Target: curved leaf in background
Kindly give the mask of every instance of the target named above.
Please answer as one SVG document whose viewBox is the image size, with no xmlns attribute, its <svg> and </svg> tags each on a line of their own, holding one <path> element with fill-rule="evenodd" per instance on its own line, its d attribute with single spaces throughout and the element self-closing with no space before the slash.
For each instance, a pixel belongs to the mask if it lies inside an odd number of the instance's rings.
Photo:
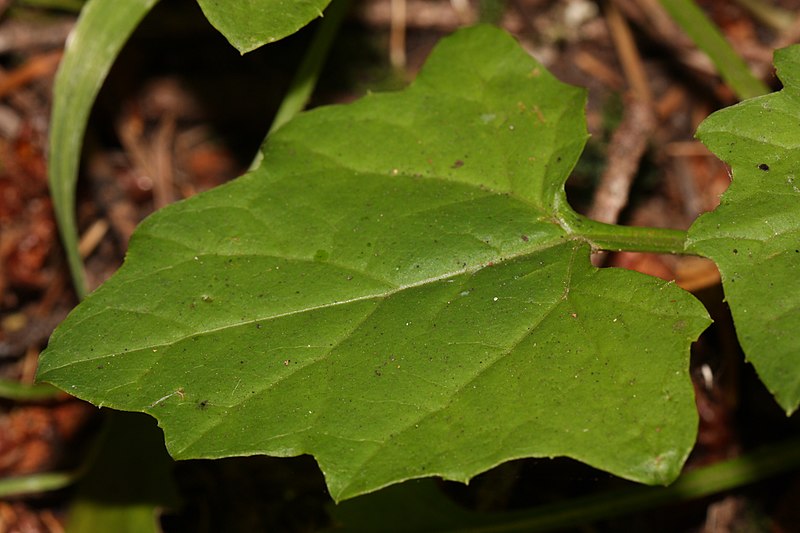
<svg viewBox="0 0 800 533">
<path fill-rule="evenodd" d="M 55 82 L 49 141 L 49 182 L 58 224 L 76 291 L 81 299 L 85 295 L 87 288 L 81 259 L 78 250 L 78 234 L 74 211 L 75 207 L 75 193 L 83 138 L 90 111 L 97 95 L 112 65 L 135 28 L 159 0 L 89 0 L 83 8 L 77 24 L 68 42 Z M 291 34 L 318 16 L 330 0 L 310 0 L 286 2 L 279 0 L 220 1 L 210 0 L 198 0 L 209 21 L 242 53 Z"/>
<path fill-rule="evenodd" d="M 297 117 L 269 138 L 261 167 L 225 186 L 164 209 L 144 222 L 134 235 L 124 267 L 61 324 L 41 358 L 38 376 L 98 405 L 150 413 L 160 421 L 170 453 L 177 458 L 314 454 L 335 500 L 341 500 L 406 479 L 433 476 L 463 481 L 506 460 L 523 457 L 566 455 L 633 480 L 666 484 L 676 477 L 694 442 L 697 421 L 688 369 L 689 345 L 709 322 L 702 305 L 674 285 L 630 271 L 592 268 L 587 235 L 558 221 L 577 219 L 565 204 L 563 186 L 585 143 L 584 91 L 560 83 L 500 30 L 478 26 L 441 41 L 415 83 L 404 92 L 369 96 L 352 105 L 323 108 Z"/>
<path fill-rule="evenodd" d="M 332 0 L 197 0 L 206 17 L 212 25 L 220 31 L 236 49 L 243 54 L 292 34 L 316 18 L 322 16 L 322 12 Z"/>
<path fill-rule="evenodd" d="M 687 249 L 712 258 L 720 268 L 726 299 L 731 309 L 739 339 L 748 359 L 755 367 L 761 379 L 787 413 L 795 411 L 800 403 L 800 263 L 800 45 L 775 52 L 775 62 L 779 76 L 785 86 L 781 92 L 752 99 L 713 114 L 701 124 L 697 134 L 701 141 L 732 167 L 733 181 L 717 209 L 698 218 L 690 230 Z"/>
<path fill-rule="evenodd" d="M 59 229 L 65 249 L 76 292 L 80 298 L 86 294 L 86 282 L 78 247 L 78 235 L 75 214 L 75 193 L 83 138 L 90 111 L 99 90 L 117 56 L 130 35 L 144 17 L 158 0 L 90 0 L 86 4 L 69 39 L 55 80 L 53 102 L 49 136 L 48 179 Z"/>
</svg>

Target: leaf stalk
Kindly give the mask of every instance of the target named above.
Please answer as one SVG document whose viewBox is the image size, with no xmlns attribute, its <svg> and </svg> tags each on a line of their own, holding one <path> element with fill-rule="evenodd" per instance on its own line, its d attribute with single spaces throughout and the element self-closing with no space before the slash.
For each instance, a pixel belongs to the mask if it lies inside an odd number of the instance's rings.
<svg viewBox="0 0 800 533">
<path fill-rule="evenodd" d="M 602 223 L 573 212 L 559 218 L 561 225 L 576 238 L 583 239 L 590 243 L 595 250 L 614 251 L 645 252 L 666 254 L 697 255 L 686 250 L 685 244 L 688 234 L 683 230 L 650 227 L 626 226 Z"/>
</svg>

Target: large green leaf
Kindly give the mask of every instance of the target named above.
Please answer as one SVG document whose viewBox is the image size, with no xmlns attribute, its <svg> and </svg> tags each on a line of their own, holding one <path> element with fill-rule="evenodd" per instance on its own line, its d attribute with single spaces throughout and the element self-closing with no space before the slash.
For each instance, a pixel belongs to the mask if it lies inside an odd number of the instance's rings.
<svg viewBox="0 0 800 533">
<path fill-rule="evenodd" d="M 778 93 L 755 98 L 718 112 L 702 122 L 697 136 L 722 159 L 731 165 L 734 179 L 717 209 L 698 218 L 690 230 L 689 249 L 714 259 L 722 275 L 724 291 L 732 312 L 738 336 L 749 361 L 753 363 L 761 379 L 788 413 L 795 411 L 800 403 L 800 344 L 797 337 L 800 325 L 800 46 L 776 51 L 775 64 L 786 87 Z"/>
<path fill-rule="evenodd" d="M 234 47 L 243 54 L 292 34 L 322 14 L 323 10 L 332 0 L 197 0 L 208 21 L 223 34 Z"/>
<path fill-rule="evenodd" d="M 351 497 L 402 480 L 436 475 L 462 481 L 513 457 L 567 455 L 634 480 L 664 484 L 675 478 L 695 439 L 696 414 L 688 371 L 688 346 L 709 321 L 700 304 L 673 284 L 628 271 L 591 267 L 589 242 L 576 228 L 586 227 L 565 205 L 563 184 L 585 141 L 584 91 L 561 84 L 498 29 L 480 27 L 460 32 L 439 45 L 416 82 L 402 93 L 371 95 L 352 105 L 324 108 L 299 116 L 270 137 L 261 168 L 220 188 L 165 209 L 145 221 L 134 235 L 125 266 L 68 317 L 42 355 L 39 377 L 97 404 L 150 413 L 160 421 L 170 453 L 177 458 L 218 457 L 261 453 L 282 456 L 310 453 L 317 458 L 335 500 Z"/>
</svg>

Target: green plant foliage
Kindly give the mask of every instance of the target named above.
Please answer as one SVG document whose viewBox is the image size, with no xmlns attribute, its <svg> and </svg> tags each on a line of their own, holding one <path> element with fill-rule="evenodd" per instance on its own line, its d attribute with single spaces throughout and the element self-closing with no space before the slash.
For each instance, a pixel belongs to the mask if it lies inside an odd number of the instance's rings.
<svg viewBox="0 0 800 533">
<path fill-rule="evenodd" d="M 796 410 L 800 401 L 800 346 L 797 336 L 800 328 L 800 161 L 800 46 L 776 51 L 775 64 L 785 87 L 778 93 L 752 99 L 718 112 L 705 120 L 698 130 L 698 137 L 718 156 L 732 166 L 734 180 L 716 210 L 700 217 L 691 227 L 688 249 L 712 258 L 717 264 L 722 275 L 725 294 L 733 315 L 737 333 L 748 359 L 755 367 L 761 379 L 788 414 Z"/>
<path fill-rule="evenodd" d="M 159 0 L 89 0 L 83 8 L 77 25 L 70 38 L 56 78 L 49 141 L 50 146 L 48 176 L 51 194 L 74 285 L 80 298 L 86 293 L 86 283 L 81 259 L 78 250 L 78 231 L 74 213 L 75 195 L 83 136 L 93 103 L 108 73 L 124 44 L 142 19 Z M 220 1 L 214 0 L 199 0 L 202 9 L 214 26 L 220 30 L 233 45 L 243 53 L 293 33 L 319 15 L 330 0 L 310 0 L 286 2 L 279 0 Z"/>
<path fill-rule="evenodd" d="M 55 333 L 41 360 L 39 377 L 95 404 L 153 414 L 164 430 L 167 448 L 176 459 L 259 454 L 282 456 L 314 454 L 336 501 L 404 480 L 435 475 L 461 482 L 506 460 L 520 457 L 566 455 L 633 480 L 666 484 L 676 477 L 694 442 L 697 421 L 688 369 L 688 346 L 709 323 L 703 306 L 673 284 L 629 271 L 591 267 L 589 246 L 579 227 L 564 198 L 563 184 L 585 144 L 584 91 L 560 83 L 498 29 L 477 26 L 442 41 L 415 83 L 402 93 L 371 95 L 352 105 L 323 108 L 300 116 L 270 136 L 260 168 L 225 186 L 163 210 L 143 223 L 132 239 L 126 263 L 117 274 L 76 309 Z"/>
<path fill-rule="evenodd" d="M 718 27 L 709 19 L 701 8 L 692 0 L 660 0 L 663 7 L 702 51 L 706 53 L 726 83 L 737 95 L 741 99 L 755 97 L 768 93 L 769 89 L 761 80 L 754 76 L 745 62 L 730 45 Z"/>
<path fill-rule="evenodd" d="M 380 491 L 352 499 L 330 508 L 333 524 L 331 530 L 343 533 L 365 533 L 377 531 L 398 533 L 435 532 L 467 532 L 474 533 L 563 531 L 581 527 L 594 522 L 692 499 L 696 499 L 751 484 L 800 466 L 800 438 L 792 438 L 767 445 L 741 456 L 694 469 L 684 473 L 668 487 L 653 487 L 634 485 L 599 491 L 583 496 L 540 504 L 532 508 L 494 513 L 469 510 L 454 503 L 432 479 L 416 480 L 392 486 Z"/>
<path fill-rule="evenodd" d="M 332 0 L 235 0 L 197 0 L 206 17 L 212 25 L 220 31 L 236 49 L 243 53 L 251 51 L 265 44 L 276 41 L 295 32 L 322 14 L 323 10 Z"/>
<path fill-rule="evenodd" d="M 86 283 L 78 247 L 78 233 L 75 215 L 75 194 L 82 142 L 90 111 L 96 96 L 115 59 L 130 35 L 144 16 L 158 0 L 123 0 L 112 2 L 101 0 L 90 0 L 86 4 L 70 37 L 55 80 L 53 104 L 49 136 L 48 178 L 53 205 L 76 291 L 81 298 L 86 292 Z"/>
<path fill-rule="evenodd" d="M 76 487 L 74 500 L 70 510 L 67 528 L 68 533 L 90 533 L 105 532 L 126 533 L 155 533 L 159 531 L 156 513 L 159 508 L 178 506 L 179 498 L 172 474 L 173 462 L 164 449 L 162 434 L 150 417 L 137 413 L 106 412 L 106 424 L 94 451 L 95 455 L 88 472 Z"/>
</svg>

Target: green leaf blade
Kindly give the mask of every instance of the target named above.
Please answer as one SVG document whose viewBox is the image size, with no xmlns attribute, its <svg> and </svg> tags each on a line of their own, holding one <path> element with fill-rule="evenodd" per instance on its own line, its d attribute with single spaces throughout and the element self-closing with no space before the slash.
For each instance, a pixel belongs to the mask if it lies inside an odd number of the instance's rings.
<svg viewBox="0 0 800 533">
<path fill-rule="evenodd" d="M 120 0 L 113 2 L 90 0 L 82 8 L 78 23 L 69 40 L 55 81 L 53 105 L 49 138 L 50 151 L 49 156 L 48 179 L 60 233 L 65 249 L 74 286 L 79 297 L 84 297 L 87 290 L 82 262 L 78 249 L 78 230 L 74 213 L 76 187 L 84 132 L 93 103 L 112 65 L 125 43 L 143 18 L 159 0 Z M 321 13 L 330 0 L 313 0 L 286 2 L 271 0 L 252 0 L 245 2 L 221 2 L 213 0 L 198 0 L 210 22 L 216 27 L 243 53 L 295 32 Z"/>
<path fill-rule="evenodd" d="M 766 94 L 770 91 L 766 84 L 754 75 L 742 58 L 731 46 L 726 38 L 717 26 L 710 20 L 699 6 L 692 0 L 661 0 L 662 6 L 703 52 L 707 55 L 719 72 L 721 76 L 740 99 L 750 98 Z"/>
<path fill-rule="evenodd" d="M 793 412 L 800 404 L 800 350 L 795 333 L 800 330 L 800 207 L 799 147 L 800 89 L 798 70 L 800 46 L 776 51 L 775 62 L 786 88 L 778 93 L 752 99 L 712 115 L 698 128 L 698 137 L 714 152 L 732 167 L 734 180 L 716 210 L 698 218 L 691 228 L 688 248 L 714 259 L 722 273 L 723 285 L 733 316 L 739 338 L 748 360 L 754 365 L 761 379 L 787 413 Z"/>
<path fill-rule="evenodd" d="M 63 241 L 74 286 L 79 297 L 83 297 L 87 291 L 82 261 L 78 249 L 78 230 L 74 212 L 75 208 L 75 195 L 83 136 L 93 103 L 116 57 L 139 22 L 157 2 L 157 0 L 124 0 L 117 2 L 107 2 L 100 0 L 90 0 L 83 8 L 78 22 L 69 39 L 55 79 L 53 105 L 49 135 L 48 180 L 60 234 Z"/>
<path fill-rule="evenodd" d="M 645 483 L 666 483 L 675 478 L 695 439 L 696 415 L 688 369 L 688 346 L 709 321 L 699 303 L 672 284 L 623 270 L 596 270 L 589 261 L 590 246 L 558 224 L 565 180 L 587 136 L 582 114 L 583 94 L 556 81 L 500 31 L 481 26 L 445 40 L 414 86 L 401 94 L 371 96 L 354 105 L 321 109 L 302 115 L 277 131 L 267 144 L 262 166 L 239 180 L 156 213 L 136 231 L 123 269 L 86 300 L 58 329 L 42 357 L 39 376 L 95 403 L 153 414 L 164 429 L 168 449 L 175 458 L 314 454 L 337 501 L 404 480 L 435 475 L 462 481 L 504 461 L 520 457 L 566 455 Z M 483 81 L 464 93 L 470 79 Z"/>
<path fill-rule="evenodd" d="M 322 16 L 322 12 L 331 0 L 293 0 L 289 2 L 282 0 L 238 0 L 234 2 L 226 0 L 197 0 L 206 17 L 213 26 L 218 29 L 239 52 L 243 54 L 292 34 L 316 18 Z"/>
</svg>

